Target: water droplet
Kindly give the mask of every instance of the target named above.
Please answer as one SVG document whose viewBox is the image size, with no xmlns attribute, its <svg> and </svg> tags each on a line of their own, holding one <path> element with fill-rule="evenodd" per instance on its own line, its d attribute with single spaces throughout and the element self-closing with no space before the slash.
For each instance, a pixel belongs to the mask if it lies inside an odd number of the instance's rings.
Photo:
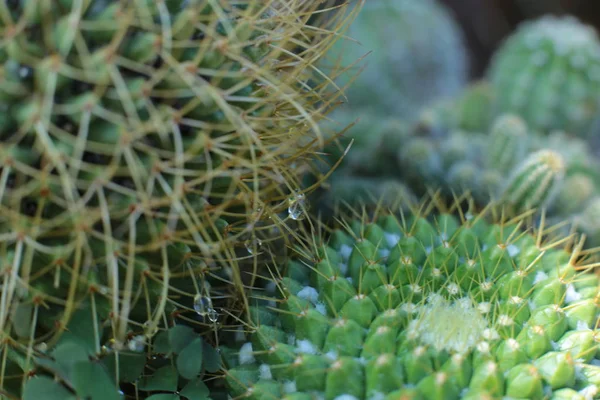
<svg viewBox="0 0 600 400">
<path fill-rule="evenodd" d="M 288 212 L 289 216 L 294 220 L 300 220 L 305 218 L 305 212 L 306 208 L 305 199 L 305 195 L 300 193 L 289 199 L 289 203 Z"/>
<path fill-rule="evenodd" d="M 143 352 L 145 348 L 145 338 L 142 334 L 137 336 L 133 337 L 127 344 L 128 349 L 134 352 Z"/>
<path fill-rule="evenodd" d="M 198 315 L 205 316 L 212 310 L 212 302 L 211 298 L 206 296 L 202 296 L 198 294 L 194 297 L 194 301 L 193 305 L 194 309 Z"/>
<path fill-rule="evenodd" d="M 32 69 L 28 67 L 24 66 L 19 69 L 19 76 L 23 79 L 29 77 L 32 72 Z"/>
<path fill-rule="evenodd" d="M 255 251 L 258 251 L 262 245 L 262 241 L 259 239 L 255 237 L 251 239 L 246 241 L 245 242 L 244 244 L 249 254 L 255 254 Z"/>
<path fill-rule="evenodd" d="M 207 315 L 209 320 L 214 323 L 217 322 L 219 316 L 218 312 L 215 309 L 211 308 L 208 311 L 208 315 Z"/>
</svg>

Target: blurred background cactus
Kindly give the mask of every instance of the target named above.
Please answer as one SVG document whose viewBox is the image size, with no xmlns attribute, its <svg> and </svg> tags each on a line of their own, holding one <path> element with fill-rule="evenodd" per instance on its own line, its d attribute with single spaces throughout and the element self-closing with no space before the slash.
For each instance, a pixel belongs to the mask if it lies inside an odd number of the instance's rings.
<svg viewBox="0 0 600 400">
<path fill-rule="evenodd" d="M 572 17 L 545 17 L 522 25 L 509 37 L 495 55 L 490 68 L 489 77 L 497 92 L 496 108 L 499 113 L 512 112 L 520 114 L 533 129 L 544 131 L 560 129 L 572 134 L 587 136 L 592 128 L 592 124 L 598 117 L 600 110 L 600 98 L 598 94 L 600 87 L 600 41 L 595 30 Z"/>
<path fill-rule="evenodd" d="M 379 0 L 366 2 L 364 7 L 345 33 L 348 39 L 338 41 L 325 58 L 323 64 L 325 70 L 340 67 L 347 69 L 335 82 L 344 89 L 350 109 L 360 109 L 382 114 L 390 114 L 410 120 L 421 109 L 437 98 L 455 95 L 464 86 L 468 74 L 467 65 L 468 61 L 461 31 L 446 8 L 434 0 L 415 1 L 405 0 Z"/>
</svg>

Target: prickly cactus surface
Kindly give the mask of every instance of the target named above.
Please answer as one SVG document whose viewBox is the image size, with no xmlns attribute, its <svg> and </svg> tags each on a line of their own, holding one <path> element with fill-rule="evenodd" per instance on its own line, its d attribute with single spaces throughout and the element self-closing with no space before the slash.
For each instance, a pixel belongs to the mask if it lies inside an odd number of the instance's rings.
<svg viewBox="0 0 600 400">
<path fill-rule="evenodd" d="M 228 299 L 242 287 L 236 253 L 238 245 L 258 241 L 246 236 L 258 223 L 280 226 L 291 196 L 296 209 L 301 198 L 296 167 L 309 158 L 320 139 L 317 122 L 334 96 L 312 67 L 332 41 L 340 20 L 334 17 L 318 30 L 307 24 L 319 4 L 288 0 L 192 1 L 17 0 L 0 5 L 0 115 L 0 268 L 4 277 L 0 305 L 0 350 L 6 363 L 29 375 L 40 342 L 50 349 L 57 344 L 82 304 L 93 302 L 96 311 L 89 319 L 105 333 L 94 336 L 94 351 L 112 339 L 118 351 L 126 348 L 132 331 L 155 332 L 178 307 L 193 311 L 195 297 L 213 296 Z M 1 370 L 0 390 L 17 396 L 24 376 L 11 370 L 12 381 Z M 7 349 L 7 343 L 27 356 L 22 360 Z M 206 311 L 194 321 L 202 324 L 208 315 Z"/>
<path fill-rule="evenodd" d="M 580 258 L 580 245 L 568 251 L 559 239 L 547 240 L 542 232 L 521 231 L 519 220 L 489 224 L 480 216 L 467 215 L 463 220 L 442 212 L 433 216 L 405 215 L 400 219 L 389 215 L 367 220 L 346 221 L 347 230 L 334 230 L 326 244 L 319 247 L 314 259 L 291 263 L 288 275 L 272 284 L 272 301 L 263 292 L 249 314 L 251 334 L 237 351 L 223 350 L 228 362 L 227 382 L 233 398 L 266 399 L 425 399 L 429 400 L 478 399 L 600 399 L 599 277 L 587 271 L 588 267 Z"/>
<path fill-rule="evenodd" d="M 496 91 L 495 111 L 516 113 L 523 117 L 532 128 L 547 131 L 557 129 L 564 130 L 571 134 L 582 135 L 589 134 L 592 123 L 598 116 L 600 109 L 600 102 L 597 93 L 600 88 L 600 40 L 592 27 L 585 25 L 573 17 L 554 17 L 548 16 L 529 22 L 523 23 L 514 34 L 510 36 L 494 57 L 489 73 L 489 78 Z"/>
</svg>

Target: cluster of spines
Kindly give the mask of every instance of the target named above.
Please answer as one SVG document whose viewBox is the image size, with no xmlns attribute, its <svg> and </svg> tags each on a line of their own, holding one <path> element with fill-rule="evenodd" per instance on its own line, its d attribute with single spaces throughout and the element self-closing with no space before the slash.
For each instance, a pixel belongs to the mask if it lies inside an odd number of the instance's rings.
<svg viewBox="0 0 600 400">
<path fill-rule="evenodd" d="M 14 354 L 14 348 L 27 354 L 25 364 L 12 357 L 7 364 L 24 366 L 27 379 L 40 343 L 51 348 L 57 344 L 81 304 L 102 298 L 109 311 L 92 316 L 96 324 L 106 327 L 117 351 L 126 348 L 130 331 L 144 324 L 153 333 L 167 317 L 183 308 L 193 310 L 196 296 L 226 299 L 243 287 L 237 246 L 243 248 L 286 219 L 298 219 L 304 205 L 304 194 L 299 191 L 299 165 L 308 160 L 320 138 L 317 122 L 338 95 L 312 66 L 331 44 L 339 25 L 351 19 L 351 14 L 342 18 L 334 12 L 319 30 L 307 24 L 319 5 L 311 2 L 257 1 L 230 4 L 198 1 L 135 2 L 67 1 L 14 2 L 0 10 L 5 38 L 0 54 L 3 59 L 0 104 L 3 109 L 0 128 L 0 266 L 8 273 L 3 281 L 0 315 L 3 355 Z M 204 324 L 214 315 L 205 310 L 193 319 Z M 97 336 L 98 346 L 108 338 Z"/>
</svg>

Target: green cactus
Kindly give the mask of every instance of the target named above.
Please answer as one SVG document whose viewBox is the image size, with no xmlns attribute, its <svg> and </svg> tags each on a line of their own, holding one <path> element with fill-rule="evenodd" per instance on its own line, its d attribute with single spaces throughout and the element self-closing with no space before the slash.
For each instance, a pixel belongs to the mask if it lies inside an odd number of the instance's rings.
<svg viewBox="0 0 600 400">
<path fill-rule="evenodd" d="M 496 92 L 495 108 L 498 113 L 513 112 L 523 117 L 531 128 L 543 131 L 559 129 L 578 135 L 589 135 L 593 121 L 598 117 L 600 109 L 600 99 L 597 94 L 600 89 L 600 42 L 593 28 L 585 25 L 573 17 L 558 17 L 546 16 L 537 20 L 524 22 L 513 35 L 509 37 L 494 57 L 488 75 Z"/>
<path fill-rule="evenodd" d="M 489 136 L 487 148 L 488 153 L 487 164 L 488 167 L 503 172 L 509 172 L 524 158 L 529 146 L 528 128 L 521 118 L 509 114 L 499 117 L 494 123 Z"/>
<path fill-rule="evenodd" d="M 562 238 L 544 239 L 545 226 L 534 232 L 522 231 L 522 220 L 488 221 L 484 215 L 456 217 L 442 211 L 430 215 L 419 213 L 403 214 L 401 219 L 387 213 L 343 222 L 347 229 L 331 231 L 323 241 L 317 241 L 314 256 L 289 263 L 288 273 L 272 286 L 272 301 L 259 294 L 249 316 L 249 337 L 235 349 L 224 348 L 227 383 L 231 396 L 253 399 L 307 399 L 316 397 L 328 400 L 393 399 L 425 399 L 430 400 L 524 398 L 535 400 L 566 398 L 596 398 L 600 394 L 599 343 L 600 280 L 581 259 L 581 242 L 571 249 L 561 248 Z"/>
<path fill-rule="evenodd" d="M 249 240 L 255 250 L 263 232 L 297 218 L 285 212 L 289 206 L 296 214 L 304 194 L 299 192 L 300 165 L 311 158 L 322 139 L 318 123 L 338 94 L 313 66 L 334 41 L 346 17 L 340 12 L 317 30 L 307 22 L 320 6 L 314 3 L 282 0 L 192 1 L 19 0 L 0 6 L 3 40 L 0 46 L 0 109 L 4 110 L 0 119 L 0 263 L 4 275 L 0 304 L 0 351 L 3 360 L 0 381 L 1 394 L 17 396 L 39 356 L 38 345 L 54 351 L 81 307 L 87 304 L 95 327 L 94 351 L 111 340 L 117 352 L 126 350 L 132 331 L 154 332 L 172 322 L 169 315 L 187 313 L 188 324 L 210 325 L 214 310 L 195 311 L 196 297 L 229 303 L 247 283 L 239 259 L 255 259 L 243 250 Z"/>
<path fill-rule="evenodd" d="M 393 115 L 409 120 L 414 119 L 422 107 L 439 98 L 453 96 L 467 83 L 467 57 L 462 35 L 449 10 L 434 0 L 414 1 L 408 0 L 368 1 L 345 33 L 350 40 L 339 41 L 332 49 L 323 70 L 340 65 L 349 69 L 338 80 L 340 86 L 347 86 L 346 93 L 349 104 L 353 109 L 368 110 L 384 115 Z"/>
<path fill-rule="evenodd" d="M 565 173 L 565 161 L 559 153 L 549 150 L 543 150 L 530 154 L 521 165 L 519 165 L 507 182 L 502 194 L 502 201 L 506 204 L 514 208 L 515 212 L 519 212 L 529 209 L 548 205 L 561 187 Z"/>
</svg>

